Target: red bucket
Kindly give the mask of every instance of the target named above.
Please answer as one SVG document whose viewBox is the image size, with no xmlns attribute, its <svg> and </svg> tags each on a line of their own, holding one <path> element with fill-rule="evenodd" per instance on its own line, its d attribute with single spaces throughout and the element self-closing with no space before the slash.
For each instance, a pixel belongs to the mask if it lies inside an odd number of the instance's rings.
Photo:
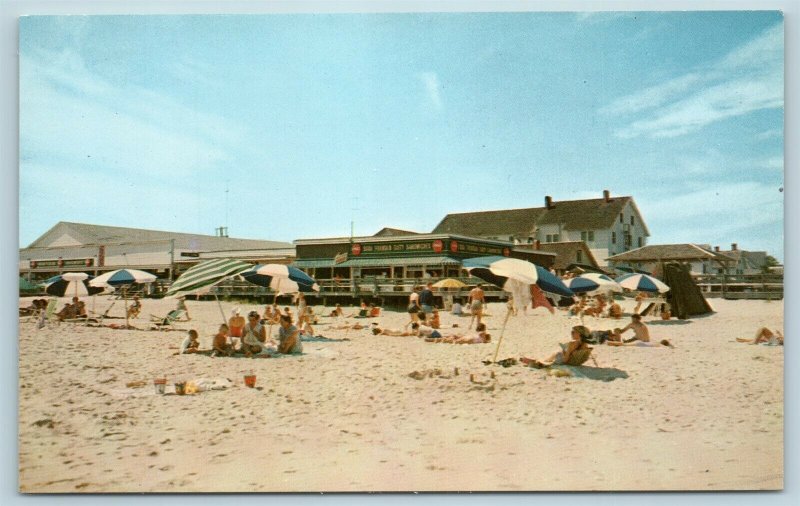
<svg viewBox="0 0 800 506">
<path fill-rule="evenodd" d="M 244 378 L 245 385 L 250 388 L 254 388 L 256 383 L 256 375 L 245 375 Z"/>
</svg>

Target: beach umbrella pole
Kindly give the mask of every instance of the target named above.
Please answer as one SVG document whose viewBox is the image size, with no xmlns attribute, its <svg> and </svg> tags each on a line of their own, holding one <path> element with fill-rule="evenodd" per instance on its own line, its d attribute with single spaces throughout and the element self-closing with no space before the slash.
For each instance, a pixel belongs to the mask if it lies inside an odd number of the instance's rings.
<svg viewBox="0 0 800 506">
<path fill-rule="evenodd" d="M 126 299 L 127 288 L 123 286 L 123 297 L 125 308 L 126 328 L 126 330 L 129 326 L 129 322 L 128 313 L 127 308 L 128 310 L 127 303 L 127 297 Z"/>
<path fill-rule="evenodd" d="M 509 319 L 511 313 L 511 309 L 507 309 L 507 312 L 504 320 L 499 338 L 493 360 L 492 362 L 496 362 L 502 340 L 508 319 Z"/>
<path fill-rule="evenodd" d="M 223 324 L 227 324 L 227 322 L 225 318 L 225 314 L 222 307 L 221 303 L 216 292 L 215 293 L 215 298 L 218 304 L 219 309 L 222 317 L 222 320 Z"/>
</svg>

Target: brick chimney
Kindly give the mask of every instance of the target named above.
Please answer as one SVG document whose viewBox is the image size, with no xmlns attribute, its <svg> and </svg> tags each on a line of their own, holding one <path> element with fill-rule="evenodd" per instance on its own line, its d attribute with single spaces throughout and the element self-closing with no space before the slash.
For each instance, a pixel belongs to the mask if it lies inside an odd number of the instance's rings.
<svg viewBox="0 0 800 506">
<path fill-rule="evenodd" d="M 731 250 L 733 251 L 737 251 L 737 243 L 732 243 L 731 246 Z"/>
<path fill-rule="evenodd" d="M 608 190 L 604 190 L 603 193 L 603 197 L 606 203 L 610 202 L 610 191 Z"/>
<path fill-rule="evenodd" d="M 548 210 L 553 208 L 552 197 L 550 196 L 545 196 L 545 208 L 548 209 Z"/>
</svg>

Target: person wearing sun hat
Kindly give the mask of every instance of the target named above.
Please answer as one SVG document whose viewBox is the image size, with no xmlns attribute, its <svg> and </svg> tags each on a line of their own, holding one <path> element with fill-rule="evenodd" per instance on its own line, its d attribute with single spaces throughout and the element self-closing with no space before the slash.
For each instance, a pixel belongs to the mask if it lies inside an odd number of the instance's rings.
<svg viewBox="0 0 800 506">
<path fill-rule="evenodd" d="M 241 316 L 240 312 L 240 308 L 237 307 L 232 310 L 228 325 L 231 338 L 241 338 L 243 334 L 243 330 L 246 322 L 245 318 Z"/>
</svg>

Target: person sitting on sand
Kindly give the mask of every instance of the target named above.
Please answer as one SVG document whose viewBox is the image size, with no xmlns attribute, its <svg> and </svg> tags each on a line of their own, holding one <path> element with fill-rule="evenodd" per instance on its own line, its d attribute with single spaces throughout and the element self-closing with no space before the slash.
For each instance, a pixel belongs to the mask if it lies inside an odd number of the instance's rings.
<svg viewBox="0 0 800 506">
<path fill-rule="evenodd" d="M 771 331 L 766 327 L 762 327 L 757 331 L 754 339 L 736 338 L 737 342 L 743 342 L 753 344 L 784 345 L 784 337 L 780 330 Z"/>
<path fill-rule="evenodd" d="M 334 309 L 331 312 L 329 316 L 332 317 L 343 317 L 344 315 L 343 311 L 340 304 L 336 304 Z"/>
<path fill-rule="evenodd" d="M 268 304 L 265 308 L 262 319 L 262 323 L 265 324 L 270 324 L 274 317 L 272 309 L 272 306 Z"/>
<path fill-rule="evenodd" d="M 619 319 L 623 316 L 623 312 L 620 305 L 616 301 L 612 301 L 609 307 L 608 314 L 609 318 Z"/>
<path fill-rule="evenodd" d="M 228 335 L 229 329 L 226 324 L 221 324 L 218 332 L 214 337 L 212 343 L 212 356 L 231 356 L 234 352 L 233 347 L 228 342 Z"/>
<path fill-rule="evenodd" d="M 484 323 L 477 325 L 474 333 L 465 335 L 453 335 L 438 339 L 426 339 L 427 342 L 440 342 L 454 344 L 479 344 L 491 342 L 491 335 L 486 332 L 486 327 Z"/>
<path fill-rule="evenodd" d="M 128 318 L 137 318 L 141 312 L 142 306 L 138 294 L 133 299 L 133 303 L 128 309 L 127 314 Z"/>
<path fill-rule="evenodd" d="M 67 303 L 56 315 L 60 321 L 68 320 L 76 318 L 78 309 L 78 297 L 73 297 L 71 303 Z"/>
<path fill-rule="evenodd" d="M 437 339 L 442 337 L 442 334 L 438 331 L 429 326 L 419 323 L 415 323 L 411 325 L 412 330 L 412 334 L 418 337 L 427 338 Z"/>
<path fill-rule="evenodd" d="M 405 331 L 401 329 L 395 328 L 390 329 L 386 328 L 383 329 L 377 326 L 376 326 L 371 329 L 373 335 L 401 336 L 411 336 L 415 334 Z"/>
<path fill-rule="evenodd" d="M 650 336 L 648 327 L 641 321 L 642 319 L 641 315 L 635 313 L 631 315 L 631 323 L 622 329 L 621 330 L 620 335 L 629 330 L 634 330 L 634 337 L 631 338 L 624 341 L 626 343 L 637 341 L 646 342 L 650 342 Z"/>
<path fill-rule="evenodd" d="M 568 314 L 571 316 L 581 317 L 584 313 L 587 303 L 587 298 L 585 294 L 580 295 L 573 305 L 568 308 Z"/>
<path fill-rule="evenodd" d="M 543 361 L 525 357 L 520 357 L 520 362 L 531 367 L 540 368 L 548 367 L 554 365 L 576 364 L 573 355 L 578 353 L 585 354 L 585 359 L 588 359 L 591 348 L 586 341 L 590 338 L 590 332 L 588 328 L 582 325 L 572 327 L 571 335 L 572 339 L 567 343 L 560 343 L 561 350 L 551 356 Z"/>
<path fill-rule="evenodd" d="M 293 325 L 290 317 L 286 315 L 283 315 L 280 320 L 278 352 L 284 354 L 293 354 L 302 353 L 302 343 L 300 339 L 298 329 Z"/>
<path fill-rule="evenodd" d="M 200 344 L 199 341 L 199 336 L 197 331 L 193 329 L 190 329 L 186 337 L 181 344 L 179 354 L 185 354 L 198 353 Z"/>
<path fill-rule="evenodd" d="M 242 345 L 240 349 L 247 357 L 260 353 L 262 350 L 266 341 L 266 329 L 260 322 L 260 315 L 255 311 L 251 311 L 248 315 L 248 320 L 243 329 Z"/>
<path fill-rule="evenodd" d="M 599 294 L 595 297 L 593 305 L 584 309 L 583 314 L 587 316 L 592 316 L 601 317 L 605 308 L 605 304 L 604 297 Z"/>
<path fill-rule="evenodd" d="M 441 326 L 439 312 L 437 308 L 433 308 L 429 324 L 433 329 L 440 329 L 440 324 Z"/>
<path fill-rule="evenodd" d="M 244 318 L 240 313 L 240 309 L 237 307 L 232 310 L 232 315 L 228 322 L 230 336 L 234 338 L 241 338 L 243 334 L 243 330 L 246 322 Z"/>
<path fill-rule="evenodd" d="M 290 308 L 288 306 L 284 308 L 283 315 L 280 317 L 287 316 L 290 320 L 292 322 L 294 322 L 294 320 L 292 312 Z M 280 320 L 279 318 L 279 322 L 280 324 Z"/>
</svg>

